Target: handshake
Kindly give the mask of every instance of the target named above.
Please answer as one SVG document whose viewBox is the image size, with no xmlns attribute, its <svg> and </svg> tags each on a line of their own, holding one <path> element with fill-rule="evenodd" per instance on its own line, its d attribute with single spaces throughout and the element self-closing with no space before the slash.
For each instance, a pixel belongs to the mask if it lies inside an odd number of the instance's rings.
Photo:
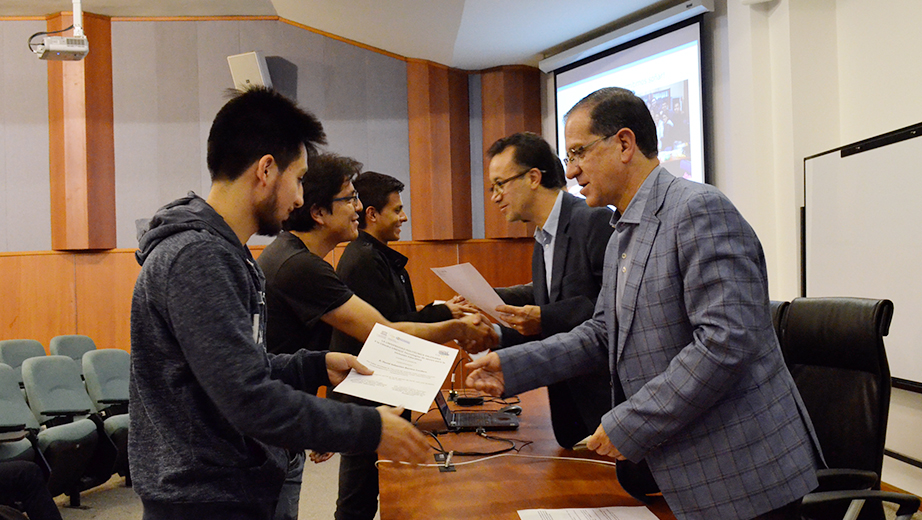
<svg viewBox="0 0 922 520">
<path fill-rule="evenodd" d="M 499 342 L 499 337 L 482 311 L 473 305 L 460 295 L 456 296 L 444 304 L 451 309 L 454 318 L 465 319 L 475 315 L 479 318 L 469 325 L 475 329 L 466 330 L 468 337 L 462 338 L 455 338 L 464 350 L 470 353 L 477 353 L 495 347 Z M 518 306 L 504 305 L 498 305 L 495 310 L 503 319 L 503 324 L 524 336 L 535 336 L 541 334 L 541 307 L 533 305 Z"/>
</svg>

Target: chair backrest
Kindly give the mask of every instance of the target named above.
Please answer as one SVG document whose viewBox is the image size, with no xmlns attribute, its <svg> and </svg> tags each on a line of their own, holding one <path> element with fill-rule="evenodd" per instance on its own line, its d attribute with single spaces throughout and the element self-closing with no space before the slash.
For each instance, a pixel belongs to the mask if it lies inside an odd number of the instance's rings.
<svg viewBox="0 0 922 520">
<path fill-rule="evenodd" d="M 40 426 L 26 403 L 19 386 L 18 380 L 14 369 L 5 364 L 0 364 L 0 426 L 10 426 L 24 424 L 27 429 L 37 430 Z"/>
<path fill-rule="evenodd" d="M 52 411 L 75 411 L 84 410 L 95 411 L 94 405 L 88 396 L 77 365 L 75 361 L 69 357 L 58 355 L 51 355 L 39 358 L 30 358 L 23 363 L 23 379 L 30 407 L 38 422 L 43 424 L 55 417 L 43 412 Z"/>
<path fill-rule="evenodd" d="M 83 335 L 61 335 L 51 339 L 49 345 L 49 350 L 52 355 L 62 355 L 67 356 L 76 361 L 80 370 L 82 370 L 82 358 L 84 354 L 97 348 L 94 342 L 90 337 Z"/>
<path fill-rule="evenodd" d="M 99 402 L 112 399 L 129 400 L 129 390 L 130 354 L 124 350 L 116 349 L 101 349 L 85 353 L 83 359 L 83 370 L 88 394 L 96 406 L 96 410 L 101 410 L 107 406 Z"/>
<path fill-rule="evenodd" d="M 21 366 L 24 360 L 32 357 L 45 356 L 46 354 L 44 347 L 39 341 L 31 339 L 12 339 L 0 341 L 0 362 L 12 367 L 16 373 L 18 378 L 18 382 L 22 383 Z"/>
<path fill-rule="evenodd" d="M 782 329 L 784 316 L 790 303 L 791 302 L 785 301 L 771 300 L 770 304 L 772 315 L 772 321 L 779 343 L 782 339 Z"/>
<path fill-rule="evenodd" d="M 881 474 L 891 391 L 890 373 L 882 336 L 887 336 L 894 306 L 891 301 L 856 298 L 797 298 L 792 301 L 785 312 L 781 342 L 786 361 L 815 427 L 828 467 L 869 470 Z"/>
</svg>

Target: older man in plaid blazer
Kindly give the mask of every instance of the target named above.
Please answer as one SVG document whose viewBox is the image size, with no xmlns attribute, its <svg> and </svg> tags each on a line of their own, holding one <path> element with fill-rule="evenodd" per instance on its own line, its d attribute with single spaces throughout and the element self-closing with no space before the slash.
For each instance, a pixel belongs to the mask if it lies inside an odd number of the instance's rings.
<svg viewBox="0 0 922 520">
<path fill-rule="evenodd" d="M 577 179 L 590 206 L 615 205 L 621 216 L 612 218 L 615 232 L 607 245 L 603 286 L 593 318 L 567 333 L 493 353 L 470 364 L 469 384 L 494 394 L 513 394 L 569 378 L 607 362 L 613 378 L 613 409 L 603 416 L 601 427 L 589 438 L 588 448 L 619 460 L 646 461 L 668 504 L 678 519 L 789 519 L 799 499 L 817 486 L 815 471 L 823 463 L 811 422 L 784 362 L 771 322 L 764 254 L 753 230 L 726 197 L 712 187 L 673 177 L 656 159 L 656 130 L 646 105 L 629 91 L 612 88 L 594 92 L 578 103 L 567 116 L 568 177 Z"/>
</svg>

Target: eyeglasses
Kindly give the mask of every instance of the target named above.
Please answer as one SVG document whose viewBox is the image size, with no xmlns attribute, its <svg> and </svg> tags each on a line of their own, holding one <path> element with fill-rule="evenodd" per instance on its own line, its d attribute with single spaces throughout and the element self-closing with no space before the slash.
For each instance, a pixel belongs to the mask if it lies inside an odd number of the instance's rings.
<svg viewBox="0 0 922 520">
<path fill-rule="evenodd" d="M 351 195 L 342 197 L 335 198 L 331 200 L 331 204 L 340 201 L 346 202 L 354 206 L 357 206 L 359 202 L 359 195 L 357 191 L 354 191 Z"/>
<path fill-rule="evenodd" d="M 566 158 L 563 161 L 564 165 L 567 166 L 572 163 L 574 165 L 580 161 L 591 147 L 600 142 L 614 136 L 616 134 L 612 134 L 607 136 L 601 137 L 587 144 L 574 148 L 568 149 Z"/>
<path fill-rule="evenodd" d="M 533 168 L 532 168 L 513 176 L 506 179 L 497 180 L 492 183 L 488 191 L 489 191 L 491 195 L 499 195 L 504 193 L 504 186 L 508 183 L 514 180 L 522 177 L 529 173 Z M 543 174 L 546 173 L 542 170 L 538 170 Z"/>
</svg>

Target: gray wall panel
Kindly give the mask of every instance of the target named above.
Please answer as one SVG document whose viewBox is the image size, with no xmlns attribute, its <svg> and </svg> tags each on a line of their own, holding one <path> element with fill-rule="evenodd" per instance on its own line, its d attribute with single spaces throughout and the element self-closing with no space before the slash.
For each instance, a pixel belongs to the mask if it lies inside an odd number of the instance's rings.
<svg viewBox="0 0 922 520">
<path fill-rule="evenodd" d="M 407 186 L 401 196 L 408 216 L 412 221 L 412 202 L 410 198 L 409 155 L 409 137 L 408 132 L 406 62 L 379 54 L 371 53 L 366 56 L 366 93 L 368 112 L 366 118 L 369 140 L 365 161 L 366 169 L 388 174 L 401 180 Z M 402 227 L 401 240 L 412 240 L 412 225 Z"/>
<path fill-rule="evenodd" d="M 147 22 L 117 23 L 113 24 L 113 98 L 115 126 L 117 245 L 122 248 L 137 247 L 135 220 L 150 217 L 159 207 L 191 190 L 200 191 L 200 184 L 197 180 L 201 150 L 198 135 L 197 84 L 188 80 L 197 76 L 197 60 L 194 52 L 196 33 L 186 29 L 192 24 Z"/>
<path fill-rule="evenodd" d="M 351 156 L 363 162 L 367 161 L 365 154 L 368 146 L 369 136 L 365 118 L 369 112 L 367 98 L 365 94 L 367 81 L 365 55 L 368 51 L 339 41 L 329 40 L 324 46 L 322 82 L 325 96 L 325 104 L 320 114 L 328 135 L 329 147 L 332 151 Z"/>
<path fill-rule="evenodd" d="M 482 74 L 469 74 L 469 102 L 471 166 L 472 234 L 472 238 L 477 239 L 485 238 L 485 211 L 496 210 L 495 204 L 484 202 L 485 189 L 483 176 L 484 160 L 483 151 L 482 104 Z"/>
<path fill-rule="evenodd" d="M 233 85 L 225 57 L 254 50 L 263 50 L 278 86 L 287 95 L 296 95 L 299 104 L 317 114 L 327 129 L 331 150 L 356 157 L 368 166 L 408 181 L 408 131 L 405 62 L 313 33 L 280 21 L 113 21 L 113 87 L 116 189 L 117 247 L 136 248 L 135 220 L 150 217 L 157 208 L 191 190 L 206 196 L 210 185 L 206 164 L 206 141 L 212 119 L 226 100 L 226 90 Z M 0 79 L 6 87 L 0 105 L 0 251 L 50 250 L 50 213 L 48 170 L 47 67 L 24 49 L 23 43 L 28 35 L 44 29 L 44 22 L 0 22 Z M 267 239 L 254 238 L 252 244 L 267 244 Z M 409 190 L 404 197 L 409 206 Z"/>
<path fill-rule="evenodd" d="M 25 44 L 30 35 L 47 29 L 44 21 L 0 21 L 0 83 L 3 87 L 3 94 L 0 98 L 0 252 L 47 250 L 51 248 L 47 70 L 47 64 L 28 51 Z"/>
<path fill-rule="evenodd" d="M 228 99 L 228 89 L 234 87 L 226 57 L 252 50 L 241 47 L 240 38 L 241 31 L 271 31 L 277 22 L 265 21 L 211 21 L 193 23 L 197 33 L 198 78 L 197 93 L 199 101 L 198 112 L 199 120 L 198 124 L 199 132 L 200 153 L 199 186 L 194 191 L 205 198 L 210 190 L 210 175 L 207 168 L 207 139 L 211 124 L 216 114 Z"/>
</svg>

